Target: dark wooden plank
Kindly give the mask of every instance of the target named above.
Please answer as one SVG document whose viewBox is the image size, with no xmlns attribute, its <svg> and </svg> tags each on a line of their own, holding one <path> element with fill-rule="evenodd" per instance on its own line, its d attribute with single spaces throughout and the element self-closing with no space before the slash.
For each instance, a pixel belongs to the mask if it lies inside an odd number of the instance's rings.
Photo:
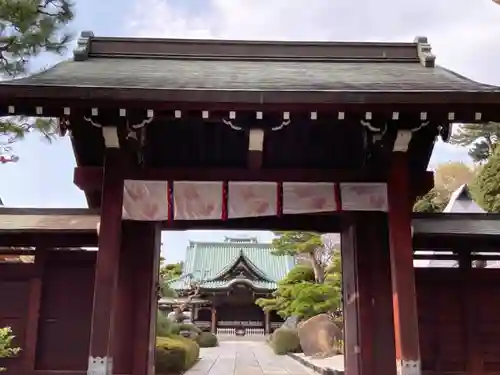
<svg viewBox="0 0 500 375">
<path fill-rule="evenodd" d="M 36 349 L 37 348 L 38 330 L 40 311 L 42 293 L 43 271 L 45 266 L 45 262 L 47 254 L 47 249 L 42 247 L 37 249 L 34 265 L 35 269 L 35 273 L 30 281 L 30 290 L 26 332 L 25 344 L 23 348 L 24 356 L 24 370 L 27 373 L 31 372 L 35 370 Z"/>
</svg>

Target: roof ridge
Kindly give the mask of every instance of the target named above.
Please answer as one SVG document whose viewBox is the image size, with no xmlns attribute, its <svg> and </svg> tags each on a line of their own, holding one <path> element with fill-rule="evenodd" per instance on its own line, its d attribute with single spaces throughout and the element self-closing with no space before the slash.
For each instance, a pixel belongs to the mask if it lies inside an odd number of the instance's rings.
<svg viewBox="0 0 500 375">
<path fill-rule="evenodd" d="M 254 262 L 244 253 L 243 249 L 241 249 L 238 255 L 220 271 L 213 277 L 205 281 L 207 282 L 212 281 L 216 281 L 226 273 L 233 267 L 242 259 L 251 267 L 253 272 L 254 272 L 265 281 L 270 282 L 276 282 L 270 279 L 260 268 L 256 266 Z"/>
<path fill-rule="evenodd" d="M 468 184 L 462 184 L 455 190 L 452 193 L 448 203 L 444 209 L 442 213 L 455 213 L 459 212 L 480 213 L 485 213 L 486 211 L 480 207 L 477 203 L 473 198 L 469 189 Z M 466 207 L 460 205 L 465 201 L 473 205 L 471 207 L 464 208 Z"/>
<path fill-rule="evenodd" d="M 168 39 L 97 37 L 90 31 L 83 31 L 77 42 L 77 46 L 74 51 L 74 61 L 83 61 L 93 57 L 116 57 L 186 59 L 249 60 L 323 61 L 368 61 L 415 62 L 427 67 L 434 67 L 435 58 L 432 54 L 430 45 L 425 37 L 417 37 L 412 43 L 396 42 L 364 42 L 300 41 L 249 41 L 194 39 Z"/>
</svg>

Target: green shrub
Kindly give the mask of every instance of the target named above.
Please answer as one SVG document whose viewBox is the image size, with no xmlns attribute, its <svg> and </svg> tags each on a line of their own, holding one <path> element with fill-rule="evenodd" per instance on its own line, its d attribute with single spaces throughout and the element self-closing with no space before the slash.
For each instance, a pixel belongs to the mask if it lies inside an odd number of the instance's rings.
<svg viewBox="0 0 500 375">
<path fill-rule="evenodd" d="M 172 321 L 170 323 L 170 334 L 175 335 L 179 335 L 180 331 L 180 324 Z"/>
<path fill-rule="evenodd" d="M 183 323 L 179 324 L 179 331 L 183 331 L 184 330 L 192 332 L 199 334 L 201 333 L 201 329 L 199 328 L 195 325 L 191 323 Z"/>
<path fill-rule="evenodd" d="M 4 328 L 0 328 L 0 358 L 9 358 L 17 356 L 21 349 L 18 347 L 13 346 L 13 341 L 15 337 L 12 333 L 11 327 L 6 327 Z M 7 370 L 4 368 L 0 367 L 0 373 Z"/>
<path fill-rule="evenodd" d="M 201 332 L 197 338 L 197 342 L 201 348 L 215 347 L 218 346 L 218 340 L 216 335 L 210 332 Z"/>
<path fill-rule="evenodd" d="M 156 374 L 160 375 L 165 374 L 176 373 L 180 373 L 186 370 L 185 368 L 186 356 L 186 352 L 183 348 L 156 346 L 155 364 Z"/>
<path fill-rule="evenodd" d="M 176 324 L 166 316 L 159 314 L 158 313 L 156 331 L 156 335 L 160 337 L 167 337 L 175 332 L 173 332 L 173 331 Z"/>
<path fill-rule="evenodd" d="M 158 337 L 156 345 L 156 370 L 158 374 L 166 374 L 172 372 L 180 372 L 185 371 L 192 367 L 197 361 L 199 354 L 199 346 L 195 341 L 176 335 L 172 335 L 169 337 Z"/>
<path fill-rule="evenodd" d="M 171 328 L 171 334 L 178 335 L 185 331 L 189 332 L 189 338 L 195 341 L 201 331 L 198 327 L 191 323 L 172 323 Z"/>
<path fill-rule="evenodd" d="M 271 345 L 275 354 L 282 355 L 289 353 L 301 352 L 299 336 L 297 331 L 293 329 L 284 328 L 280 328 L 275 330 L 272 337 Z"/>
</svg>

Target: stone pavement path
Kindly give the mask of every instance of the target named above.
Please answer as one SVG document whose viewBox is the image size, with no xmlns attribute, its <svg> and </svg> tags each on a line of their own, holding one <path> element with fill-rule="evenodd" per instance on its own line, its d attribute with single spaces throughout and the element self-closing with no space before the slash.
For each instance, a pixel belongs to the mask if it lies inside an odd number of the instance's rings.
<svg viewBox="0 0 500 375">
<path fill-rule="evenodd" d="M 315 374 L 288 356 L 279 356 L 275 355 L 265 342 L 251 341 L 221 341 L 219 347 L 213 348 L 202 348 L 200 354 L 200 361 L 191 369 L 185 375 L 310 375 Z"/>
</svg>

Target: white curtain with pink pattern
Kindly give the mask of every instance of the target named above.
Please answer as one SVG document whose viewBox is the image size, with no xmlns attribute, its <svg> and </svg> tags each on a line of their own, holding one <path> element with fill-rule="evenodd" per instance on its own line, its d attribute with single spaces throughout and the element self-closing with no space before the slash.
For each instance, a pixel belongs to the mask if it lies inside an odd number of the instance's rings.
<svg viewBox="0 0 500 375">
<path fill-rule="evenodd" d="M 335 198 L 335 184 L 322 182 L 315 183 L 299 182 L 283 182 L 283 214 L 296 214 L 320 212 L 330 212 L 338 210 Z"/>
<path fill-rule="evenodd" d="M 167 200 L 168 188 L 168 183 L 165 181 L 148 181 L 126 180 L 124 184 L 123 211 L 122 217 L 127 220 L 150 221 L 162 221 L 167 219 L 169 215 L 168 198 Z"/>
<path fill-rule="evenodd" d="M 228 184 L 228 218 L 259 217 L 277 215 L 277 199 L 278 187 L 277 183 L 271 182 L 257 182 L 235 181 Z"/>
<path fill-rule="evenodd" d="M 342 183 L 341 186 L 342 209 L 346 211 L 382 211 L 386 212 L 388 210 L 387 189 L 387 185 L 384 183 Z"/>
<path fill-rule="evenodd" d="M 206 220 L 221 219 L 223 200 L 223 182 L 217 182 L 181 181 L 175 181 L 173 192 L 174 197 L 173 201 L 174 205 L 174 219 L 179 220 Z"/>
<path fill-rule="evenodd" d="M 152 221 L 166 221 L 172 216 L 169 210 L 173 208 L 173 220 L 214 220 L 223 219 L 224 198 L 222 181 L 174 181 L 172 207 L 169 207 L 169 191 L 167 181 L 150 181 L 126 180 L 124 184 L 123 219 L 129 220 Z M 343 207 L 337 207 L 334 183 L 318 182 L 313 183 L 299 182 L 283 182 L 283 199 L 282 204 L 283 214 L 294 214 L 338 211 L 387 211 L 388 207 L 387 196 L 387 187 L 385 183 L 340 183 L 340 196 Z M 227 218 L 236 218 L 273 216 L 278 214 L 278 184 L 274 182 L 258 182 L 234 181 L 228 183 L 227 210 Z"/>
</svg>

